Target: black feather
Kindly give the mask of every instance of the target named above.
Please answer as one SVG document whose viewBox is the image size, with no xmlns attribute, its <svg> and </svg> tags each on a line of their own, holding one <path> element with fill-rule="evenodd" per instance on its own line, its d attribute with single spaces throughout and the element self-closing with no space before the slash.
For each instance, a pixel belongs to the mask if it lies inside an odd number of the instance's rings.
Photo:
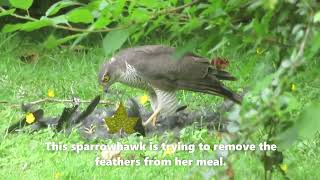
<svg viewBox="0 0 320 180">
<path fill-rule="evenodd" d="M 59 119 L 56 127 L 56 131 L 58 132 L 62 131 L 64 127 L 62 126 L 66 125 L 66 123 L 70 121 L 70 119 L 74 113 L 75 113 L 79 106 L 77 105 L 70 108 L 66 108 L 68 107 L 64 108 L 64 109 Z"/>
<path fill-rule="evenodd" d="M 84 111 L 75 119 L 74 123 L 76 124 L 82 121 L 83 120 L 93 112 L 98 104 L 99 104 L 101 98 L 99 94 L 98 96 L 95 97 Z"/>
</svg>

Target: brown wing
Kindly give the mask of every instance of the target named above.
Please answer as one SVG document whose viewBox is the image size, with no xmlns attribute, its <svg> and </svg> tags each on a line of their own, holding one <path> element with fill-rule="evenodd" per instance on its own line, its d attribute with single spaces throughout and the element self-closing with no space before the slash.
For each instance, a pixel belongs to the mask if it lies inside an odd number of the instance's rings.
<svg viewBox="0 0 320 180">
<path fill-rule="evenodd" d="M 235 78 L 225 71 L 221 71 L 213 68 L 207 59 L 199 57 L 190 53 L 185 55 L 180 59 L 177 60 L 173 57 L 175 49 L 173 48 L 154 45 L 156 46 L 143 46 L 122 51 L 117 58 L 121 58 L 136 69 L 137 73 L 144 79 L 150 83 L 155 87 L 165 90 L 175 90 L 182 89 L 206 93 L 227 97 L 232 100 L 239 102 L 241 101 L 239 96 L 223 86 L 223 84 L 218 80 L 235 80 Z"/>
<path fill-rule="evenodd" d="M 201 58 L 191 54 L 186 55 L 180 59 L 176 60 L 173 56 L 175 50 L 174 48 L 155 45 L 151 46 L 144 46 L 133 48 L 128 49 L 120 52 L 116 58 L 124 60 L 135 68 L 143 78 L 152 80 L 162 78 L 170 80 L 185 79 L 194 79 L 203 78 L 208 72 L 209 63 L 207 59 Z M 192 72 L 192 74 L 189 73 Z"/>
</svg>

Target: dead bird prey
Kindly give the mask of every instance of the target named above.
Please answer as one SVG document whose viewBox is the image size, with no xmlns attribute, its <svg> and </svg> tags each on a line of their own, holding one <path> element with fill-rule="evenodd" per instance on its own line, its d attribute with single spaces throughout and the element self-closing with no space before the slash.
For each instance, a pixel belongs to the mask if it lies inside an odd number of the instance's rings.
<svg viewBox="0 0 320 180">
<path fill-rule="evenodd" d="M 213 95 L 225 97 L 237 103 L 241 104 L 241 97 L 223 85 L 220 80 L 235 80 L 237 79 L 225 71 L 217 69 L 211 65 L 208 59 L 200 57 L 190 53 L 186 54 L 179 59 L 174 59 L 175 48 L 167 47 L 159 45 L 147 45 L 123 50 L 118 53 L 103 65 L 99 74 L 99 82 L 104 88 L 106 92 L 111 85 L 116 82 L 120 82 L 127 85 L 148 91 L 151 98 L 151 105 L 153 110 L 153 114 L 149 118 L 144 124 L 148 124 L 152 119 L 155 125 L 155 117 L 160 113 L 166 116 L 169 116 L 175 113 L 179 108 L 176 99 L 176 90 L 186 90 L 205 93 Z"/>
<path fill-rule="evenodd" d="M 32 110 L 32 105 L 22 106 L 23 111 L 28 112 L 27 114 L 31 114 L 32 118 L 31 122 L 26 116 L 22 118 L 17 122 L 13 123 L 11 126 L 6 129 L 5 133 L 15 133 L 20 131 L 33 132 L 49 127 L 58 133 L 62 132 L 67 134 L 67 135 L 71 133 L 73 129 L 77 129 L 81 136 L 85 139 L 91 139 L 100 138 L 105 139 L 114 137 L 123 136 L 122 132 L 118 133 L 111 133 L 106 122 L 106 117 L 112 117 L 116 114 L 116 110 L 110 107 L 96 108 L 100 101 L 100 96 L 96 96 L 87 107 L 83 110 L 80 109 L 79 104 L 75 104 L 71 107 L 65 107 L 62 112 L 60 116 L 56 117 L 45 117 L 43 109 Z M 133 128 L 135 133 L 136 132 L 141 135 L 145 136 L 145 130 L 142 125 L 142 121 L 139 109 L 139 106 L 135 100 L 129 99 L 126 103 L 125 109 L 127 117 L 134 117 L 138 119 Z M 23 128 L 28 127 L 30 128 L 24 130 Z"/>
<path fill-rule="evenodd" d="M 50 127 L 55 133 L 64 133 L 68 136 L 74 128 L 84 140 L 106 139 L 121 138 L 129 134 L 125 134 L 120 131 L 116 133 L 111 133 L 105 118 L 116 116 L 117 109 L 113 106 L 103 107 L 97 107 L 100 100 L 100 96 L 96 96 L 91 102 L 83 111 L 78 104 L 70 107 L 65 107 L 61 115 L 54 117 L 47 117 L 42 109 L 32 110 L 34 108 L 24 109 L 31 113 L 35 117 L 31 123 L 26 116 L 17 122 L 13 123 L 4 133 L 29 132 L 33 132 Z M 156 124 L 157 128 L 153 128 L 150 124 L 144 127 L 142 123 L 153 113 L 148 111 L 134 99 L 130 99 L 124 102 L 126 111 L 128 117 L 136 117 L 138 120 L 134 127 L 135 132 L 143 136 L 155 134 L 164 134 L 164 132 L 170 130 L 174 133 L 175 137 L 179 137 L 180 130 L 189 125 L 198 124 L 202 128 L 225 130 L 225 128 L 229 123 L 227 119 L 222 119 L 220 112 L 214 112 L 209 109 L 204 109 L 190 112 L 182 110 L 179 111 L 170 116 L 160 116 Z M 224 107 L 225 103 L 224 103 L 216 108 L 220 110 L 223 106 L 222 113 L 226 111 Z M 228 101 L 230 105 L 226 104 L 231 107 L 235 104 L 229 101 Z"/>
</svg>

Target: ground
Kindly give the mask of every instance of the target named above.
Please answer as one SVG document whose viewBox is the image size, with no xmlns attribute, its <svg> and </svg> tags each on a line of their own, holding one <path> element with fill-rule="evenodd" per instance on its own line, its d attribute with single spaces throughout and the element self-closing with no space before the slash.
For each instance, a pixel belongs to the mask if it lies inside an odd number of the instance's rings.
<svg viewBox="0 0 320 180">
<path fill-rule="evenodd" d="M 186 178 L 191 179 L 205 178 L 208 174 L 217 172 L 215 167 L 165 167 L 161 166 L 143 167 L 95 167 L 94 160 L 100 152 L 82 152 L 78 154 L 71 152 L 50 152 L 45 149 L 45 142 L 60 142 L 69 144 L 76 143 L 86 143 L 75 132 L 67 137 L 62 134 L 55 136 L 51 130 L 45 130 L 32 134 L 5 134 L 5 129 L 24 115 L 19 108 L 13 107 L 9 104 L 0 104 L 0 177 L 8 179 L 83 179 L 105 177 L 112 179 L 133 179 L 138 176 L 156 179 L 182 179 Z M 102 49 L 98 47 L 92 48 L 86 52 L 82 51 L 78 52 L 61 49 L 57 49 L 48 51 L 44 50 L 39 53 L 39 61 L 30 64 L 21 62 L 19 58 L 19 49 L 26 43 L 19 38 L 1 35 L 0 42 L 0 99 L 15 103 L 26 102 L 46 97 L 49 89 L 54 90 L 56 98 L 69 99 L 73 90 L 80 99 L 91 99 L 102 92 L 97 82 L 97 71 L 105 59 Z M 287 167 L 288 176 L 294 179 L 317 179 L 320 175 L 319 139 L 319 136 L 309 140 L 300 140 L 284 152 L 286 158 L 284 163 Z M 231 61 L 228 70 L 240 80 L 228 84 L 233 89 L 240 91 L 246 86 L 256 82 L 259 77 L 259 71 L 266 70 L 259 67 L 264 58 L 272 57 L 273 53 L 259 54 L 244 52 L 225 51 L 220 53 Z M 260 179 L 264 177 L 263 166 L 257 157 L 248 152 L 240 152 L 232 159 L 235 179 Z M 221 98 L 191 92 L 181 91 L 178 95 L 180 103 L 189 105 L 190 109 L 213 108 L 218 104 L 222 102 Z M 181 141 L 188 143 L 197 143 L 201 142 L 212 143 L 218 142 L 217 132 L 191 127 L 186 128 L 181 134 Z M 296 77 L 296 84 L 297 88 L 296 95 L 302 105 L 319 95 L 319 91 L 310 84 L 311 80 L 306 74 Z M 113 95 L 104 95 L 102 99 L 117 100 L 124 100 L 130 97 L 143 96 L 144 92 L 117 83 L 112 89 Z M 161 136 L 157 136 L 144 138 L 131 136 L 121 141 L 126 143 L 145 142 L 155 142 L 164 141 L 169 143 L 178 141 L 169 132 Z M 171 159 L 177 157 L 181 159 L 211 159 L 215 152 L 203 152 L 197 151 L 193 154 L 178 152 L 164 158 Z M 65 105 L 60 103 L 41 105 L 45 111 L 46 115 L 54 116 L 60 113 Z M 157 158 L 163 158 L 163 151 L 158 152 L 135 152 L 128 155 L 139 158 L 141 154 Z M 29 42 L 24 46 L 37 49 L 37 43 Z M 312 63 L 306 67 L 310 69 L 310 74 L 317 71 Z M 274 179 L 281 179 L 281 174 L 275 172 Z"/>
</svg>

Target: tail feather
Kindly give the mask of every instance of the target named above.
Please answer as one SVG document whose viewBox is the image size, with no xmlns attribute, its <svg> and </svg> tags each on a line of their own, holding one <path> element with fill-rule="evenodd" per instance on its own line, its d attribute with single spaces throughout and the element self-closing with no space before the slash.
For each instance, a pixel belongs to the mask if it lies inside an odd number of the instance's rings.
<svg viewBox="0 0 320 180">
<path fill-rule="evenodd" d="M 236 78 L 229 73 L 225 71 L 211 68 L 209 68 L 208 75 L 208 76 L 218 78 L 220 80 L 228 80 L 233 81 L 237 80 Z"/>
<path fill-rule="evenodd" d="M 181 81 L 177 82 L 178 87 L 181 89 L 182 89 L 199 92 L 215 95 L 225 97 L 241 105 L 242 97 L 236 93 L 232 91 L 226 87 L 221 83 L 218 80 L 209 78 L 205 78 L 204 80 L 188 82 L 184 81 Z"/>
</svg>

